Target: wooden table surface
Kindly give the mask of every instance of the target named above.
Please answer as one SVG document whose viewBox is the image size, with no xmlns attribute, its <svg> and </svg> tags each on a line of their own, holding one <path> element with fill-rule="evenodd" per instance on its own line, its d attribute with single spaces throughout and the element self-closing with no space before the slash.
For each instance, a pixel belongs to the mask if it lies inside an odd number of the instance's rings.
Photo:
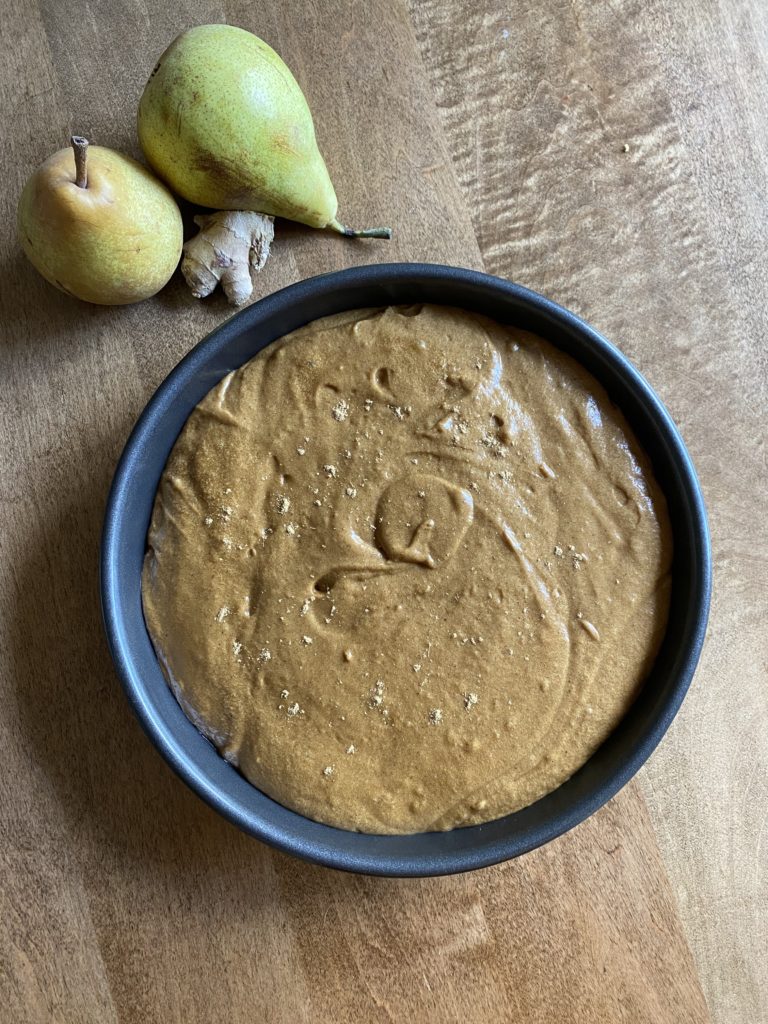
<svg viewBox="0 0 768 1024">
<path fill-rule="evenodd" d="M 0 297 L 0 954 L 0 1022 L 359 1022 L 400 1021 L 759 1022 L 768 1020 L 768 745 L 766 589 L 768 234 L 768 8 L 762 0 L 437 0 L 347 2 L 5 0 L 0 88 L 4 116 Z M 149 303 L 118 309 L 87 307 L 53 290 L 24 261 L 14 237 L 15 203 L 28 172 L 74 132 L 136 154 L 135 111 L 141 88 L 160 50 L 187 25 L 225 20 L 255 31 L 280 51 L 307 94 L 347 223 L 392 222 L 392 243 L 353 243 L 282 223 L 257 297 L 304 276 L 357 263 L 403 258 L 476 266 L 531 286 L 587 316 L 634 360 L 668 403 L 696 460 L 710 511 L 716 574 L 709 638 L 691 693 L 662 746 L 633 783 L 591 820 L 551 845 L 511 864 L 448 880 L 394 881 L 339 875 L 272 852 L 227 824 L 185 789 L 144 738 L 119 689 L 102 637 L 97 590 L 97 555 L 101 515 L 112 470 L 132 423 L 156 385 L 187 350 L 231 312 L 221 299 L 194 302 L 179 279 Z"/>
</svg>

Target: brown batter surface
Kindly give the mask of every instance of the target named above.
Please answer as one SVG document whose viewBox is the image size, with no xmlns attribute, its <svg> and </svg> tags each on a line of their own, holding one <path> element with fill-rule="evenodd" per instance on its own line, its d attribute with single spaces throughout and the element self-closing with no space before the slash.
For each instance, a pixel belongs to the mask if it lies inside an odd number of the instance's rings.
<svg viewBox="0 0 768 1024">
<path fill-rule="evenodd" d="M 665 501 L 625 420 L 596 381 L 572 360 L 533 335 L 458 310 L 427 306 L 350 312 L 311 324 L 269 347 L 219 384 L 192 413 L 169 459 L 156 499 L 143 578 L 146 621 L 168 680 L 189 717 L 254 785 L 303 815 L 341 827 L 375 833 L 441 830 L 490 820 L 525 806 L 560 785 L 584 763 L 626 712 L 650 667 L 666 623 L 671 545 Z"/>
</svg>

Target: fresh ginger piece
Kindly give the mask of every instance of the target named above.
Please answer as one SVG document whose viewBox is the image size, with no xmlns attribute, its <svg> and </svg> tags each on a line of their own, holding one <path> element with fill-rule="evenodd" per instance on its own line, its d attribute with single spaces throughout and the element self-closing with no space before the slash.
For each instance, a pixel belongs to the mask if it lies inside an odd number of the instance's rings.
<svg viewBox="0 0 768 1024">
<path fill-rule="evenodd" d="M 250 211 L 223 211 L 197 217 L 193 218 L 200 229 L 196 236 L 184 244 L 181 271 L 195 298 L 203 298 L 211 294 L 220 282 L 230 304 L 240 306 L 249 299 L 253 288 L 251 271 L 259 272 L 266 262 L 274 235 L 274 217 Z"/>
</svg>

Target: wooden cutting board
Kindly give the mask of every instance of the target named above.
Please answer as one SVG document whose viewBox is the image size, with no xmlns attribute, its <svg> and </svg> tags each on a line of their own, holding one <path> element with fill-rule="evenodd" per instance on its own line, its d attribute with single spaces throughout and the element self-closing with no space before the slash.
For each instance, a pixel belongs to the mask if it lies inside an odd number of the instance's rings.
<svg viewBox="0 0 768 1024">
<path fill-rule="evenodd" d="M 156 385 L 184 353 L 231 312 L 221 299 L 193 302 L 178 279 L 153 301 L 123 309 L 88 307 L 55 292 L 23 261 L 12 233 L 16 197 L 29 170 L 76 131 L 101 144 L 136 152 L 134 116 L 142 85 L 161 49 L 188 24 L 226 20 L 258 32 L 282 54 L 307 93 L 346 223 L 388 222 L 396 228 L 392 243 L 351 243 L 284 223 L 256 290 L 260 296 L 300 278 L 358 263 L 401 259 L 455 263 L 504 273 L 578 306 L 584 279 L 598 279 L 604 298 L 583 311 L 619 335 L 632 317 L 615 296 L 620 284 L 644 268 L 594 263 L 591 240 L 637 229 L 616 199 L 624 188 L 638 210 L 668 178 L 663 158 L 639 179 L 621 134 L 605 145 L 600 104 L 588 65 L 543 77 L 535 46 L 503 49 L 516 30 L 499 11 L 437 0 L 305 3 L 202 2 L 115 4 L 12 0 L 6 10 L 0 96 L 6 115 L 0 296 L 1 538 L 0 818 L 0 1018 L 20 1022 L 377 1021 L 706 1022 L 709 1018 L 643 797 L 636 783 L 574 832 L 521 860 L 471 875 L 438 880 L 394 881 L 347 876 L 295 862 L 240 834 L 184 789 L 142 735 L 121 694 L 102 639 L 97 590 L 97 553 L 102 510 L 113 466 L 132 423 Z M 567 156 L 572 120 L 593 135 L 579 168 Z M 516 76 L 522 60 L 530 70 L 530 94 L 511 120 L 504 112 L 523 87 Z M 558 33 L 559 5 L 551 2 L 543 31 Z M 564 97 L 557 117 L 549 101 L 553 92 Z M 680 352 L 673 350 L 666 365 L 679 372 Z M 628 101 L 642 118 L 642 95 Z"/>
</svg>

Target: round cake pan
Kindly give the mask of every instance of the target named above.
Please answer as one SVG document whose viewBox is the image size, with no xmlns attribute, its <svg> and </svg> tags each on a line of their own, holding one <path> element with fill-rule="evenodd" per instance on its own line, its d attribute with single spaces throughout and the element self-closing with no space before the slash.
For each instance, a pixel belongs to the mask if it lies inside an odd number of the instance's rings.
<svg viewBox="0 0 768 1024">
<path fill-rule="evenodd" d="M 306 280 L 264 298 L 224 323 L 195 347 L 164 380 L 138 420 L 118 464 L 107 503 L 101 550 L 101 593 L 105 629 L 117 672 L 130 702 L 148 736 L 181 778 L 203 799 L 237 826 L 266 843 L 307 860 L 344 870 L 392 876 L 440 875 L 484 867 L 525 853 L 557 837 L 592 814 L 628 782 L 655 749 L 681 705 L 698 661 L 706 627 L 711 587 L 711 555 L 706 513 L 692 461 L 668 412 L 644 378 L 614 346 L 574 314 L 524 287 L 474 271 L 444 266 L 406 263 L 359 267 Z M 222 377 L 243 364 L 269 343 L 314 319 L 355 308 L 429 302 L 476 311 L 501 322 L 537 333 L 582 363 L 602 384 L 625 415 L 650 458 L 668 502 L 674 545 L 669 623 L 659 655 L 641 693 L 618 727 L 580 770 L 556 790 L 526 808 L 491 823 L 449 831 L 396 836 L 359 834 L 316 823 L 274 802 L 229 765 L 187 719 L 166 684 L 145 626 L 141 598 L 141 571 L 154 496 L 169 453 L 192 409 Z"/>
</svg>

